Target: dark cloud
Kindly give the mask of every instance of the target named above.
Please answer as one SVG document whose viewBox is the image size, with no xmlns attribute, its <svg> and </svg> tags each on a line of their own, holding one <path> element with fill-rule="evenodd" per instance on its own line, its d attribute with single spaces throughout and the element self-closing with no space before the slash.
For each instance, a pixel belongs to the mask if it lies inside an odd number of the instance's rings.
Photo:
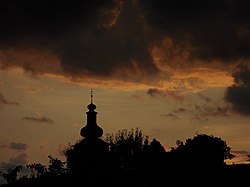
<svg viewBox="0 0 250 187">
<path fill-rule="evenodd" d="M 20 154 L 15 157 L 11 157 L 8 162 L 2 162 L 0 166 L 1 168 L 6 170 L 10 168 L 13 168 L 19 165 L 25 165 L 27 164 L 27 160 L 28 156 L 26 153 L 22 153 Z"/>
<path fill-rule="evenodd" d="M 168 117 L 174 119 L 179 119 L 182 114 L 187 114 L 191 115 L 191 118 L 196 120 L 200 122 L 205 122 L 215 117 L 229 117 L 228 110 L 229 112 L 229 108 L 227 107 L 217 107 L 210 105 L 204 104 L 206 105 L 197 105 L 197 104 L 189 108 L 184 108 L 182 107 L 175 109 L 171 112 L 165 115 L 165 117 Z"/>
<path fill-rule="evenodd" d="M 88 77 L 112 79 L 152 83 L 153 79 L 161 75 L 162 71 L 166 72 L 167 67 L 191 68 L 199 63 L 206 66 L 213 66 L 207 62 L 217 61 L 228 63 L 234 63 L 240 60 L 249 60 L 250 54 L 250 28 L 249 24 L 250 16 L 250 2 L 245 0 L 220 0 L 216 1 L 204 0 L 177 1 L 167 0 L 128 1 L 122 0 L 99 0 L 73 1 L 25 0 L 21 1 L 15 0 L 1 0 L 0 5 L 0 19 L 1 23 L 0 38 L 0 53 L 2 69 L 14 66 L 20 66 L 30 75 L 49 73 L 59 74 L 77 80 Z M 203 82 L 195 77 L 188 80 L 191 85 L 202 86 Z M 161 50 L 161 57 L 153 52 L 156 48 Z M 155 58 L 160 59 L 158 65 Z M 163 76 L 169 79 L 169 75 Z M 57 60 L 56 64 L 52 59 Z"/>
<path fill-rule="evenodd" d="M 213 101 L 212 100 L 210 97 L 209 97 L 201 93 L 198 93 L 198 96 L 203 100 L 208 103 Z"/>
<path fill-rule="evenodd" d="M 9 148 L 19 151 L 24 150 L 26 150 L 28 146 L 27 144 L 19 143 L 11 142 L 9 146 Z"/>
<path fill-rule="evenodd" d="M 167 94 L 163 91 L 156 88 L 150 88 L 149 90 L 148 88 L 147 94 L 153 97 L 165 97 L 166 95 Z"/>
<path fill-rule="evenodd" d="M 2 24 L 1 28 L 0 35 L 1 44 L 7 46 L 17 45 L 18 46 L 33 45 L 35 41 L 41 45 L 47 45 L 52 42 L 59 39 L 62 35 L 68 32 L 74 31 L 75 28 L 79 26 L 87 27 L 89 23 L 90 23 L 94 20 L 98 10 L 102 7 L 109 6 L 112 1 L 104 0 L 105 1 L 99 0 L 71 1 L 67 0 L 65 1 L 55 0 L 51 1 L 47 0 L 39 0 L 35 1 L 29 0 L 24 0 L 20 1 L 16 0 L 0 0 L 0 20 Z M 33 39 L 29 40 L 26 39 Z"/>
<path fill-rule="evenodd" d="M 168 113 L 163 116 L 167 117 L 173 119 L 173 120 L 178 119 L 180 118 L 176 115 L 172 113 Z"/>
<path fill-rule="evenodd" d="M 155 88 L 150 88 L 146 93 L 151 96 L 154 97 L 158 97 L 163 98 L 172 99 L 178 102 L 180 102 L 184 101 L 184 96 L 181 95 L 174 91 L 168 91 L 162 90 Z"/>
<path fill-rule="evenodd" d="M 149 46 L 142 22 L 137 9 L 133 5 L 131 2 L 124 2 L 122 6 L 115 25 L 109 28 L 101 27 L 103 28 L 96 28 L 83 35 L 76 38 L 71 38 L 62 49 L 59 53 L 61 54 L 64 70 L 71 74 L 92 73 L 97 75 L 116 76 L 121 77 L 125 75 L 126 76 L 127 71 L 135 72 L 134 76 L 135 78 L 136 73 L 145 72 L 149 75 L 149 72 L 154 75 L 158 70 L 154 64 L 149 50 Z M 119 71 L 118 76 L 116 71 Z"/>
<path fill-rule="evenodd" d="M 150 0 L 146 1 L 140 0 L 141 5 L 144 11 L 147 20 L 151 27 L 153 27 L 159 30 L 157 37 L 161 43 L 162 37 L 168 37 L 172 39 L 176 45 L 182 48 L 187 48 L 190 59 L 200 59 L 208 61 L 218 59 L 228 63 L 240 59 L 250 57 L 250 29 L 249 25 L 250 15 L 249 8 L 250 10 L 250 2 L 246 0 L 219 0 L 215 1 L 207 0 L 191 0 L 187 1 L 179 0 L 171 1 L 173 0 Z"/>
<path fill-rule="evenodd" d="M 0 32 L 0 46 L 3 50 L 3 54 L 7 60 L 11 60 L 8 50 L 10 48 L 20 49 L 27 48 L 34 48 L 39 50 L 40 54 L 49 52 L 58 58 L 63 72 L 59 73 L 75 79 L 88 76 L 105 77 L 113 77 L 121 79 L 140 81 L 150 80 L 159 70 L 154 64 L 150 51 L 148 37 L 145 31 L 146 29 L 140 11 L 132 1 L 98 0 L 90 0 L 77 2 L 73 1 L 61 1 L 57 0 L 52 2 L 47 0 L 44 1 L 40 0 L 36 1 L 26 0 L 20 2 L 16 0 L 10 1 L 0 1 L 2 20 L 3 29 Z M 34 62 L 29 62 L 25 57 L 22 63 L 18 62 L 13 64 L 21 66 L 32 75 L 45 73 L 52 70 L 42 68 L 44 61 L 34 67 Z M 3 64 L 3 68 L 9 67 L 11 63 L 7 62 Z"/>
<path fill-rule="evenodd" d="M 176 113 L 183 113 L 187 111 L 187 109 L 182 107 L 179 108 L 174 110 L 173 112 Z"/>
<path fill-rule="evenodd" d="M 234 84 L 231 86 L 227 88 L 225 95 L 225 100 L 232 104 L 232 106 L 233 110 L 243 115 L 250 115 L 250 69 L 247 65 L 243 64 L 241 64 L 237 66 L 237 68 L 233 71 L 232 75 L 234 79 Z"/>
<path fill-rule="evenodd" d="M 193 118 L 199 121 L 208 121 L 210 118 L 215 117 L 229 117 L 229 107 L 225 106 L 222 107 L 218 106 L 217 107 L 215 106 L 204 104 L 206 105 L 194 105 L 193 109 L 190 110 L 193 116 Z"/>
<path fill-rule="evenodd" d="M 164 115 L 166 117 L 174 120 L 179 119 L 180 119 L 179 115 L 183 113 L 187 112 L 189 111 L 185 108 L 181 107 L 179 108 L 178 108 L 174 110 L 173 111 L 168 113 Z"/>
<path fill-rule="evenodd" d="M 43 123 L 47 123 L 51 124 L 55 122 L 50 118 L 48 117 L 34 117 L 26 116 L 22 118 L 22 120 L 33 121 L 34 122 Z"/>
<path fill-rule="evenodd" d="M 173 111 L 168 113 L 163 116 L 168 117 L 172 119 L 180 119 L 179 116 L 179 114 L 184 113 L 189 111 L 185 108 L 182 107 L 178 108 L 174 110 Z"/>
<path fill-rule="evenodd" d="M 211 114 L 214 116 L 229 117 L 228 111 L 229 113 L 229 107 L 217 107 L 213 113 Z"/>
<path fill-rule="evenodd" d="M 16 156 L 17 157 L 12 157 L 9 159 L 9 163 L 13 164 L 14 166 L 14 164 L 17 165 L 23 165 L 27 164 L 27 157 L 28 157 L 26 153 L 22 153 Z"/>
<path fill-rule="evenodd" d="M 0 94 L 0 110 L 3 106 L 8 105 L 20 106 L 19 105 L 19 103 L 14 101 L 7 100 L 1 92 Z"/>
</svg>

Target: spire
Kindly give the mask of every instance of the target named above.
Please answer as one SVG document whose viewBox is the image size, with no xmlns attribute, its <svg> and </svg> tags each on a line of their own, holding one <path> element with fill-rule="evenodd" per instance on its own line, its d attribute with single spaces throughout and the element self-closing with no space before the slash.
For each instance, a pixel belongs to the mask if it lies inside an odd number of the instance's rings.
<svg viewBox="0 0 250 187">
<path fill-rule="evenodd" d="M 96 109 L 96 105 L 93 104 L 93 93 L 94 95 L 93 89 L 91 89 L 90 93 L 91 99 L 90 97 L 90 101 L 91 103 L 86 107 L 90 110 L 88 111 L 94 111 Z"/>
<path fill-rule="evenodd" d="M 92 88 L 90 92 L 91 96 L 91 103 L 93 103 L 93 95 L 94 93 Z"/>
<path fill-rule="evenodd" d="M 81 135 L 82 136 L 86 138 L 97 138 L 102 136 L 103 134 L 103 129 L 97 125 L 96 120 L 97 116 L 97 112 L 95 110 L 97 105 L 93 104 L 93 90 L 91 89 L 90 95 L 91 93 L 91 98 L 90 102 L 92 102 L 86 107 L 90 110 L 87 112 L 86 111 L 87 117 L 87 122 L 86 126 L 82 128 L 80 133 Z"/>
</svg>

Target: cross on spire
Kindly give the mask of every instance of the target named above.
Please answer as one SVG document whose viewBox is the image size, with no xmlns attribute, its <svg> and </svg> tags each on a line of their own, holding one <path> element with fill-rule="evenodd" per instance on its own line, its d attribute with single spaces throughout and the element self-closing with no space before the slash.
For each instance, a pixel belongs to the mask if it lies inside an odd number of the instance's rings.
<svg viewBox="0 0 250 187">
<path fill-rule="evenodd" d="M 90 92 L 91 96 L 91 103 L 93 103 L 93 95 L 94 93 L 92 88 Z"/>
</svg>

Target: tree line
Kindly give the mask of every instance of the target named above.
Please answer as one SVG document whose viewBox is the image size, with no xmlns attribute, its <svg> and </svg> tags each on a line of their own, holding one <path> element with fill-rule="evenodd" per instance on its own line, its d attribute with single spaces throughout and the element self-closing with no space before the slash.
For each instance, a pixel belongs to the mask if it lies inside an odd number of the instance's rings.
<svg viewBox="0 0 250 187">
<path fill-rule="evenodd" d="M 95 186 L 99 185 L 120 186 L 182 186 L 235 186 L 247 186 L 248 179 L 250 176 L 250 169 L 249 165 L 226 165 L 225 160 L 236 157 L 230 152 L 231 148 L 221 138 L 205 134 L 196 134 L 193 138 L 189 138 L 184 141 L 176 140 L 176 147 L 172 147 L 169 151 L 166 151 L 159 141 L 154 138 L 150 141 L 148 136 L 143 134 L 142 130 L 137 128 L 128 130 L 124 129 L 119 131 L 114 134 L 107 134 L 104 140 L 99 139 L 91 140 L 82 139 L 77 141 L 74 145 L 69 144 L 64 153 L 67 161 L 63 162 L 49 154 L 49 162 L 48 167 L 39 163 L 35 163 L 24 166 L 17 166 L 6 171 L 1 171 L 1 175 L 8 183 L 1 185 L 6 187 L 17 186 L 37 186 L 35 187 L 56 185 L 69 186 L 77 184 L 81 184 L 81 186 Z M 30 170 L 29 175 L 19 176 L 24 167 Z"/>
</svg>

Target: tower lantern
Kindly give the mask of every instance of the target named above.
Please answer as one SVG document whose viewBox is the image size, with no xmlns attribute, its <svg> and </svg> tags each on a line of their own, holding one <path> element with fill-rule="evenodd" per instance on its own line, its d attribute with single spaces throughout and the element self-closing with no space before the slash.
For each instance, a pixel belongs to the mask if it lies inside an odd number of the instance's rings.
<svg viewBox="0 0 250 187">
<path fill-rule="evenodd" d="M 103 129 L 97 125 L 96 118 L 97 120 L 97 112 L 95 110 L 97 105 L 93 104 L 93 90 L 91 89 L 90 97 L 91 97 L 90 103 L 87 107 L 89 111 L 87 113 L 86 111 L 87 117 L 87 124 L 81 129 L 80 134 L 82 137 L 94 139 L 92 138 L 98 138 L 102 136 L 103 134 Z"/>
</svg>

